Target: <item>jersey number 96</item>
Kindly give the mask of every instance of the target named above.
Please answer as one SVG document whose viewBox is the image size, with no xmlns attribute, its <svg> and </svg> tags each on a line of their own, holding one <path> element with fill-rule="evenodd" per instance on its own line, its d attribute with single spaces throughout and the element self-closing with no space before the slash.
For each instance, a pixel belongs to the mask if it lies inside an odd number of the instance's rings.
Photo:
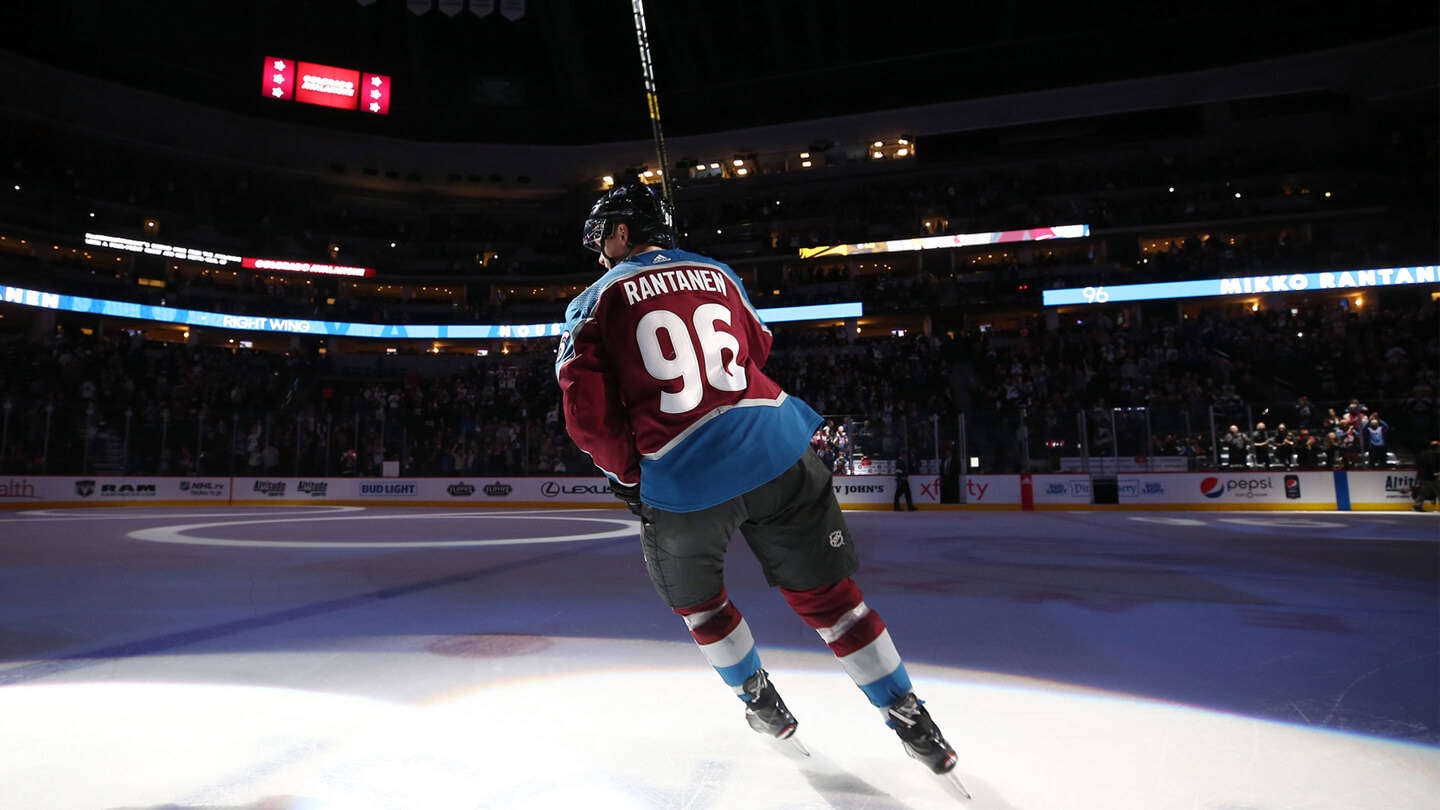
<svg viewBox="0 0 1440 810">
<path fill-rule="evenodd" d="M 693 410 L 703 401 L 706 382 L 714 389 L 727 392 L 745 391 L 747 387 L 745 369 L 738 364 L 739 342 L 735 335 L 716 328 L 716 322 L 731 323 L 731 311 L 723 305 L 710 303 L 697 307 L 689 324 L 674 312 L 662 309 L 649 312 L 639 320 L 636 330 L 637 344 L 647 372 L 661 382 L 681 380 L 679 392 L 661 391 L 660 411 L 670 414 L 681 414 Z M 666 356 L 659 337 L 663 331 L 673 349 L 673 357 Z M 728 362 L 723 356 L 724 349 L 730 352 Z"/>
</svg>

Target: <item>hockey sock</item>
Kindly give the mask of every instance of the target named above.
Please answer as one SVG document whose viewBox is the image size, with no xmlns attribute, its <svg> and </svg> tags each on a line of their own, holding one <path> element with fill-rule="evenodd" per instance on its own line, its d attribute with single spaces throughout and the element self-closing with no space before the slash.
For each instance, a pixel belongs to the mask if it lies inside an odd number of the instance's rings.
<svg viewBox="0 0 1440 810">
<path fill-rule="evenodd" d="M 852 579 L 848 578 L 829 586 L 801 591 L 780 589 L 791 607 L 828 645 L 844 669 L 873 705 L 884 708 L 908 694 L 912 688 L 905 666 L 881 618 L 865 604 L 859 587 Z"/>
<path fill-rule="evenodd" d="M 762 667 L 750 629 L 739 611 L 728 599 L 726 591 L 722 588 L 720 595 L 694 606 L 674 611 L 681 615 L 704 656 L 722 678 L 742 700 L 748 700 L 742 686 L 748 678 Z"/>
</svg>

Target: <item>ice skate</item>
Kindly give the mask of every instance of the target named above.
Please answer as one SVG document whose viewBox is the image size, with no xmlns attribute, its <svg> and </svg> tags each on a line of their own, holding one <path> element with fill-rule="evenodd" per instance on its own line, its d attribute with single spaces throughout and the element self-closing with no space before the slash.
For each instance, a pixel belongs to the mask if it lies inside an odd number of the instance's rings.
<svg viewBox="0 0 1440 810">
<path fill-rule="evenodd" d="M 934 773 L 944 777 L 957 788 L 966 799 L 971 799 L 970 795 L 954 772 L 957 756 L 918 698 L 912 692 L 887 708 L 887 721 L 899 737 L 907 753 L 925 765 Z"/>
<path fill-rule="evenodd" d="M 762 668 L 745 681 L 742 688 L 749 699 L 746 704 L 746 720 L 755 731 L 780 740 L 786 740 L 805 756 L 809 756 L 810 752 L 794 735 L 798 723 L 786 706 L 768 677 L 768 673 Z"/>
</svg>

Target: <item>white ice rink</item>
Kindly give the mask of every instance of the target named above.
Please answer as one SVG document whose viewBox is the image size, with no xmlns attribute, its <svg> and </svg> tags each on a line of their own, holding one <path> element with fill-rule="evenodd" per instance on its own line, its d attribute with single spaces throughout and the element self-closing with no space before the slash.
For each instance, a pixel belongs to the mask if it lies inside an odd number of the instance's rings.
<svg viewBox="0 0 1440 810">
<path fill-rule="evenodd" d="M 927 514 L 850 516 L 876 572 L 866 597 L 890 622 L 920 693 L 956 749 L 971 802 L 911 760 L 822 645 L 778 624 L 799 624 L 757 578 L 742 542 L 732 546 L 732 592 L 755 630 L 767 668 L 797 718 L 811 758 L 748 730 L 739 705 L 650 590 L 631 540 L 611 536 L 623 512 L 558 512 L 545 520 L 413 510 L 233 510 L 214 516 L 161 510 L 94 510 L 0 517 L 0 654 L 0 810 L 456 810 L 478 808 L 776 808 L 973 808 L 977 810 L 1432 810 L 1440 805 L 1440 748 L 1356 730 L 1350 700 L 1366 690 L 1366 668 L 1407 666 L 1365 660 L 1312 698 L 1304 684 L 1331 644 L 1386 645 L 1385 638 L 1321 639 L 1308 629 L 1223 624 L 1236 588 L 1259 569 L 1226 557 L 1226 597 L 1163 594 L 1169 580 L 1116 578 L 1119 562 L 1100 572 L 1110 599 L 1143 599 L 1131 612 L 1034 602 L 1029 576 L 1043 577 L 1039 592 L 1094 597 L 1094 583 L 1074 574 L 1074 554 L 1115 542 L 1076 532 L 1044 556 L 1012 535 L 1052 536 L 1065 516 Z M 1233 643 L 1254 653 L 1216 677 L 1242 680 L 1270 658 L 1294 657 L 1294 721 L 955 663 L 983 650 L 1049 672 L 1049 656 L 1101 655 L 1108 637 L 1142 646 L 1134 660 L 1171 655 L 1150 636 L 1194 633 L 1193 644 Z M 1266 602 L 1305 592 L 1357 630 L 1364 615 L 1435 605 L 1433 583 L 1400 602 L 1358 593 L 1367 573 L 1318 595 L 1306 578 L 1323 575 L 1307 557 L 1265 578 Z M 1253 522 L 1206 557 L 1206 537 L 1175 536 L 1120 514 L 1095 524 L 1122 527 L 1173 556 L 1187 548 L 1186 575 L 1266 538 Z M 1435 515 L 1331 516 L 1316 521 L 1342 524 L 1328 542 L 1433 543 Z M 1006 598 L 991 592 L 996 576 L 975 578 L 976 568 L 1008 558 L 1021 585 Z M 889 573 L 928 557 L 927 591 L 908 591 Z M 1428 721 L 1429 707 L 1400 707 L 1382 728 Z M 1420 691 L 1435 668 L 1433 655 L 1404 681 Z M 1135 683 L 1163 693 L 1174 676 L 1141 674 Z M 933 584 L 946 570 L 954 576 L 953 593 Z M 1011 538 L 992 539 L 999 524 L 1011 527 Z M 937 598 L 960 609 L 933 613 Z M 225 543 L 176 544 L 177 537 Z"/>
</svg>

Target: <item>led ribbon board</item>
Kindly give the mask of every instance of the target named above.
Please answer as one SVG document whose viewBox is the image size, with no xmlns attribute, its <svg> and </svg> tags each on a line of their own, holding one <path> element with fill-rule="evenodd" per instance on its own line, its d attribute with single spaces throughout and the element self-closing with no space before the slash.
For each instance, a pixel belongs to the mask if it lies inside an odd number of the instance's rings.
<svg viewBox="0 0 1440 810">
<path fill-rule="evenodd" d="M 110 249 L 222 266 L 232 263 L 242 263 L 242 257 L 217 252 L 194 249 L 121 237 L 86 233 L 84 237 L 84 244 Z"/>
<path fill-rule="evenodd" d="M 526 339 L 559 336 L 565 327 L 563 323 L 505 324 L 406 325 L 323 321 L 273 316 L 247 316 L 182 309 L 68 295 L 0 285 L 0 301 L 15 305 L 192 326 L 246 331 L 362 338 L 411 339 Z M 862 303 L 850 303 L 774 308 L 756 310 L 763 320 L 770 323 L 853 318 L 863 315 Z"/>
<path fill-rule="evenodd" d="M 1089 225 L 1082 224 L 1030 229 L 964 234 L 959 234 L 834 246 L 823 246 L 799 249 L 800 259 L 829 256 L 845 256 L 869 254 L 902 252 L 996 244 L 1084 237 L 1090 235 Z"/>
<path fill-rule="evenodd" d="M 269 98 L 364 112 L 388 116 L 390 102 L 391 80 L 389 76 L 362 72 L 350 69 L 291 60 L 279 57 L 266 57 L 262 69 L 262 94 Z"/>
<path fill-rule="evenodd" d="M 85 244 L 111 249 L 223 266 L 232 263 L 237 263 L 246 268 L 271 271 L 306 273 L 355 277 L 369 277 L 375 275 L 375 270 L 371 268 L 334 265 L 287 260 L 251 258 L 120 237 L 86 233 L 84 238 Z"/>
<path fill-rule="evenodd" d="M 1193 281 L 1084 287 L 1043 291 L 1042 302 L 1046 306 L 1113 303 L 1117 302 L 1281 293 L 1286 292 L 1432 284 L 1440 282 L 1435 265 L 1299 274 L 1288 274 L 1197 280 Z"/>
</svg>

